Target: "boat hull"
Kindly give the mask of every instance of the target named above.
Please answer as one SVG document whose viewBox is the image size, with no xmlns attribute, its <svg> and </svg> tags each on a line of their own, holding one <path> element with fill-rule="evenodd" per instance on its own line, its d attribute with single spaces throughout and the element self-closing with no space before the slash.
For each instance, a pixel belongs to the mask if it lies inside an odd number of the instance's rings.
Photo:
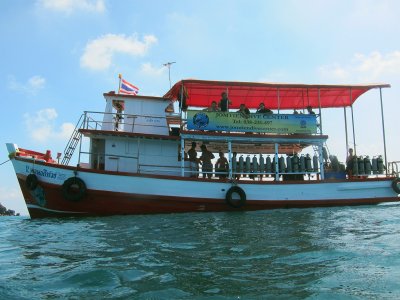
<svg viewBox="0 0 400 300">
<path fill-rule="evenodd" d="M 42 162 L 36 162 L 22 158 L 14 158 L 13 163 L 22 192 L 30 214 L 31 218 L 75 216 L 94 216 L 194 212 L 214 212 L 223 211 L 258 210 L 280 208 L 294 208 L 374 204 L 384 202 L 399 201 L 398 194 L 392 189 L 391 185 L 393 178 L 381 178 L 335 181 L 312 181 L 282 182 L 241 180 L 237 182 L 164 176 L 143 175 L 80 169 Z M 77 176 L 86 184 L 85 193 L 76 201 L 67 200 L 63 191 L 62 186 L 66 179 Z M 239 207 L 234 207 L 226 201 L 227 193 L 232 186 L 238 186 L 245 193 L 246 201 Z M 36 188 L 29 188 L 26 182 L 28 174 L 35 174 L 38 180 Z"/>
</svg>

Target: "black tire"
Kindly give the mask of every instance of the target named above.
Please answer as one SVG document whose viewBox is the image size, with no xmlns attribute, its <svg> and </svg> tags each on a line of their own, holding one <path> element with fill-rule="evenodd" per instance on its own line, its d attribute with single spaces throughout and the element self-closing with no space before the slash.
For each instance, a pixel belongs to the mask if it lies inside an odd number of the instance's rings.
<svg viewBox="0 0 400 300">
<path fill-rule="evenodd" d="M 63 198 L 69 201 L 77 202 L 81 200 L 86 194 L 86 186 L 83 180 L 77 177 L 71 177 L 64 181 L 62 188 Z"/>
<path fill-rule="evenodd" d="M 38 179 L 36 175 L 34 174 L 29 174 L 26 179 L 26 187 L 30 190 L 35 190 L 38 185 Z"/>
<path fill-rule="evenodd" d="M 246 203 L 246 194 L 243 189 L 237 186 L 233 186 L 227 191 L 225 199 L 227 204 L 234 208 L 239 208 L 245 205 Z M 234 199 L 232 196 L 235 194 L 239 195 L 240 199 Z"/>
<path fill-rule="evenodd" d="M 400 178 L 397 178 L 393 180 L 392 183 L 392 187 L 394 191 L 398 194 L 400 194 L 400 189 L 399 185 L 400 181 Z"/>
</svg>

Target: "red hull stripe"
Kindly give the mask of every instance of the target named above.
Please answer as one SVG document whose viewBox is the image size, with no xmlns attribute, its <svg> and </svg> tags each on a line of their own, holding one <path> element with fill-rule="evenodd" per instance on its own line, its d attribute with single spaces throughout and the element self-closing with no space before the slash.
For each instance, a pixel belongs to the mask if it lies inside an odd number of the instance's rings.
<svg viewBox="0 0 400 300">
<path fill-rule="evenodd" d="M 399 197 L 378 198 L 342 199 L 318 200 L 268 200 L 262 201 L 248 200 L 244 206 L 240 208 L 234 208 L 225 203 L 225 199 L 196 198 L 133 194 L 92 190 L 88 190 L 86 196 L 78 202 L 73 202 L 63 199 L 60 186 L 48 184 L 40 184 L 44 191 L 46 202 L 41 208 L 38 204 L 30 192 L 26 189 L 24 179 L 19 179 L 20 185 L 29 211 L 32 218 L 71 216 L 76 215 L 83 216 L 97 216 L 139 214 L 171 213 L 184 212 L 212 212 L 246 210 L 260 210 L 282 208 L 295 208 L 318 207 L 374 204 L 384 202 L 399 201 Z"/>
</svg>

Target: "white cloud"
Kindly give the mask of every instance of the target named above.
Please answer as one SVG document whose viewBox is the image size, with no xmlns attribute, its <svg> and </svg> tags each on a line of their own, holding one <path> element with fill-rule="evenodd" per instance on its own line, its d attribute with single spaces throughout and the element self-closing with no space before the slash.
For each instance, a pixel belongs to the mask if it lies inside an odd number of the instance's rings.
<svg viewBox="0 0 400 300">
<path fill-rule="evenodd" d="M 57 119 L 58 115 L 54 108 L 47 108 L 36 112 L 35 114 L 24 114 L 25 124 L 29 132 L 31 137 L 35 140 L 41 142 L 51 139 L 58 139 L 63 140 L 68 139 L 71 135 L 74 129 L 74 125 L 70 123 L 63 123 L 58 130 L 56 129 L 55 120 Z"/>
<path fill-rule="evenodd" d="M 89 41 L 86 46 L 83 54 L 80 60 L 81 67 L 96 70 L 105 70 L 111 66 L 113 57 L 117 53 L 124 53 L 133 56 L 141 56 L 146 54 L 150 47 L 157 42 L 157 38 L 152 35 L 148 35 L 144 36 L 143 41 L 138 40 L 136 35 L 129 36 L 112 34 L 107 34 L 96 39 Z"/>
<path fill-rule="evenodd" d="M 385 54 L 376 51 L 367 55 L 358 53 L 354 55 L 353 59 L 347 66 L 343 66 L 337 63 L 320 67 L 318 70 L 319 74 L 325 79 L 341 81 L 355 80 L 365 82 L 371 82 L 382 81 L 389 77 L 400 75 L 400 50 Z"/>
<path fill-rule="evenodd" d="M 167 70 L 167 67 L 163 66 L 156 68 L 158 67 L 154 67 L 151 63 L 143 63 L 141 66 L 141 72 L 147 75 L 152 76 L 160 76 L 164 74 Z"/>
<path fill-rule="evenodd" d="M 8 80 L 8 85 L 11 90 L 13 90 L 25 93 L 31 94 L 35 94 L 40 90 L 44 88 L 46 81 L 46 79 L 38 75 L 36 75 L 28 79 L 26 83 L 21 83 L 16 80 L 13 76 L 10 76 Z"/>
<path fill-rule="evenodd" d="M 36 3 L 38 3 L 40 7 L 51 10 L 62 12 L 69 14 L 75 11 L 82 11 L 89 12 L 102 13 L 106 10 L 104 0 L 40 0 Z"/>
</svg>

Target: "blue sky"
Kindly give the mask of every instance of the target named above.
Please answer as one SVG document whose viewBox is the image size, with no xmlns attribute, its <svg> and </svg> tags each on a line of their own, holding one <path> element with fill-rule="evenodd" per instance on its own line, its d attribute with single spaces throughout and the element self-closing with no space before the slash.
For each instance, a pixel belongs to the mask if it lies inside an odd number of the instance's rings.
<svg viewBox="0 0 400 300">
<path fill-rule="evenodd" d="M 0 85 L 3 107 L 1 111 L 0 163 L 7 160 L 6 142 L 14 142 L 21 147 L 41 151 L 49 149 L 54 153 L 62 151 L 76 122 L 84 110 L 101 111 L 105 108 L 102 93 L 117 89 L 119 72 L 126 79 L 139 87 L 141 95 L 163 95 L 169 88 L 168 71 L 162 64 L 176 60 L 171 69 L 171 82 L 186 78 L 225 80 L 309 83 L 390 83 L 393 88 L 383 90 L 388 161 L 400 160 L 398 130 L 400 79 L 400 40 L 397 35 L 400 24 L 400 1 L 307 1 L 173 1 L 47 0 L 25 1 L 0 1 L 0 35 L 1 41 L 0 72 Z M 358 154 L 371 156 L 383 153 L 379 98 L 379 90 L 374 90 L 358 100 L 354 107 Z M 11 163 L 0 165 L 0 203 L 23 214 L 27 214 Z M 328 144 L 331 151 L 343 161 L 345 157 L 343 110 L 333 109 L 323 112 L 324 132 L 330 136 Z"/>
</svg>

